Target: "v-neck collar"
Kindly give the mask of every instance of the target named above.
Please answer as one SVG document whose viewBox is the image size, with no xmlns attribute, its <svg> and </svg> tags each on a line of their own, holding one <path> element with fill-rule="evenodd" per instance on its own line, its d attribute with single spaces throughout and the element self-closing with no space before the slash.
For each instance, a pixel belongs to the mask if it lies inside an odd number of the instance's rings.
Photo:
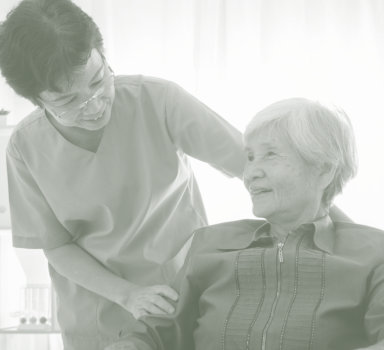
<svg viewBox="0 0 384 350">
<path fill-rule="evenodd" d="M 111 118 L 106 126 L 100 131 L 102 135 L 98 135 L 99 139 L 96 147 L 93 148 L 93 149 L 85 147 L 77 143 L 72 141 L 66 137 L 66 131 L 71 127 L 65 127 L 53 122 L 52 123 L 53 118 L 48 116 L 45 110 L 42 109 L 43 117 L 51 130 L 59 136 L 57 137 L 61 140 L 62 144 L 66 144 L 73 148 L 75 148 L 80 151 L 93 155 L 96 155 L 100 149 L 107 129 L 112 120 L 112 116 Z"/>
</svg>

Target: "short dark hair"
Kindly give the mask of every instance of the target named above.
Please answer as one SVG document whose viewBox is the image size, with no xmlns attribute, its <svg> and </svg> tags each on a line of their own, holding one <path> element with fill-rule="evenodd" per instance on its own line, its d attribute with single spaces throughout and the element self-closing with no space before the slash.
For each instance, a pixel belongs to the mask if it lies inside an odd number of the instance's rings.
<svg viewBox="0 0 384 350">
<path fill-rule="evenodd" d="M 40 93 L 47 90 L 52 91 L 60 91 L 57 84 L 60 79 L 66 79 L 69 83 L 73 75 L 75 68 L 85 64 L 90 56 L 92 50 L 97 49 L 102 55 L 103 49 L 103 40 L 99 29 L 90 16 L 69 0 L 24 0 L 8 13 L 5 21 L 0 24 L 0 69 L 8 84 L 14 89 L 16 93 L 38 104 L 37 99 Z"/>
</svg>

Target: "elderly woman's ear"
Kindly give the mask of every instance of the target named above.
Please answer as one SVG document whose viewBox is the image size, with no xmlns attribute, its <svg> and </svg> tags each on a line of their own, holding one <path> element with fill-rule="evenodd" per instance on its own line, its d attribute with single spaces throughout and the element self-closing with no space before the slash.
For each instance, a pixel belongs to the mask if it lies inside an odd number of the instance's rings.
<svg viewBox="0 0 384 350">
<path fill-rule="evenodd" d="M 320 173 L 320 177 L 321 185 L 325 193 L 326 193 L 331 184 L 334 182 L 337 169 L 336 167 L 330 164 L 323 164 L 319 169 Z M 349 217 L 341 210 L 336 206 L 329 202 L 330 207 L 329 210 L 329 214 L 332 221 L 345 222 L 353 222 L 353 220 Z"/>
<path fill-rule="evenodd" d="M 336 167 L 330 164 L 324 164 L 321 169 L 322 170 L 321 175 L 323 183 L 324 194 L 328 190 L 329 186 L 333 183 L 337 169 Z M 353 220 L 339 208 L 331 203 L 329 203 L 330 206 L 329 211 L 329 215 L 332 221 L 347 222 L 353 222 Z"/>
<path fill-rule="evenodd" d="M 325 191 L 334 180 L 337 169 L 336 167 L 330 164 L 323 164 L 318 168 L 319 174 L 319 179 L 321 188 Z"/>
</svg>

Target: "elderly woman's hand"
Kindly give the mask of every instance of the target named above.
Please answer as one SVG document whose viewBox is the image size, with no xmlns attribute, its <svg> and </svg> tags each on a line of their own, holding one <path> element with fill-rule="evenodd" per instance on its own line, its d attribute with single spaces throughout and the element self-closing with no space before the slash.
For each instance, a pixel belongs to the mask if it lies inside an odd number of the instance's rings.
<svg viewBox="0 0 384 350">
<path fill-rule="evenodd" d="M 148 287 L 136 287 L 131 290 L 126 301 L 122 306 L 130 312 L 131 312 L 135 319 L 137 319 L 145 315 L 152 314 L 162 314 L 162 315 L 174 312 L 175 308 L 168 300 L 177 301 L 178 295 L 173 289 L 166 285 L 155 285 Z"/>
</svg>

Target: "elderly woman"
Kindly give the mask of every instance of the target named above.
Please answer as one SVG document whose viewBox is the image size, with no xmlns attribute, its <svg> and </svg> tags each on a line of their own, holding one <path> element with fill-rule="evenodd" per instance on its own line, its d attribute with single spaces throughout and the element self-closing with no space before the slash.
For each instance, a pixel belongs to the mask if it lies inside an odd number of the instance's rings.
<svg viewBox="0 0 384 350">
<path fill-rule="evenodd" d="M 244 176 L 244 183 L 252 198 L 254 215 L 266 220 L 243 220 L 206 227 L 196 231 L 188 258 L 174 285 L 181 298 L 173 315 L 144 317 L 134 333 L 122 330 L 122 340 L 107 349 L 161 349 L 232 350 L 236 349 L 285 350 L 315 350 L 384 349 L 384 236 L 381 230 L 352 223 L 332 221 L 329 216 L 329 208 L 335 196 L 341 192 L 347 181 L 355 175 L 357 164 L 353 131 L 347 116 L 339 111 L 333 111 L 318 103 L 303 99 L 291 99 L 275 103 L 258 113 L 249 125 L 244 136 L 247 161 Z"/>
</svg>

